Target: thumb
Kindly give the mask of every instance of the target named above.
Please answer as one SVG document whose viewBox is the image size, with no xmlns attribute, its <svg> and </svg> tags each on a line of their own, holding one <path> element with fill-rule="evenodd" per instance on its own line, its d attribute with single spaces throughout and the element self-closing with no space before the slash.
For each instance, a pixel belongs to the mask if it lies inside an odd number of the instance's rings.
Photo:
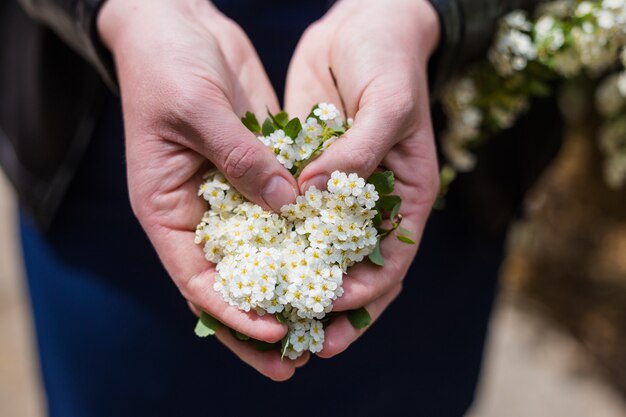
<svg viewBox="0 0 626 417">
<path fill-rule="evenodd" d="M 298 193 L 298 186 L 292 175 L 279 163 L 274 154 L 247 129 L 232 111 L 223 110 L 216 113 L 208 135 L 204 135 L 199 152 L 212 162 L 225 176 L 231 184 L 249 200 L 266 208 L 279 211 L 283 205 L 293 203 Z"/>
<path fill-rule="evenodd" d="M 367 178 L 373 173 L 390 150 L 400 138 L 398 134 L 401 122 L 395 117 L 388 118 L 386 109 L 376 106 L 370 106 L 361 108 L 356 114 L 353 126 L 340 138 L 304 169 L 299 178 L 300 189 L 304 191 L 313 186 L 319 189 L 326 189 L 326 184 L 332 173 L 337 170 L 348 173 L 357 173 L 360 177 Z"/>
</svg>

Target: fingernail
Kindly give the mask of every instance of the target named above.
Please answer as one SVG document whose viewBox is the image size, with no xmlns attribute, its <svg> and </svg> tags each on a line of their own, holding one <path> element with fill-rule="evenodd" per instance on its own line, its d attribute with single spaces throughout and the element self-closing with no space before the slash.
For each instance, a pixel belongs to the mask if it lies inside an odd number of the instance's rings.
<svg viewBox="0 0 626 417">
<path fill-rule="evenodd" d="M 293 203 L 296 199 L 297 193 L 288 181 L 284 178 L 280 176 L 273 176 L 261 192 L 261 196 L 267 205 L 277 212 L 279 212 L 282 206 Z"/>
<path fill-rule="evenodd" d="M 314 177 L 304 182 L 302 186 L 302 191 L 305 192 L 311 187 L 314 186 L 319 190 L 325 190 L 327 189 L 327 185 L 329 178 L 327 175 L 323 174 Z"/>
</svg>

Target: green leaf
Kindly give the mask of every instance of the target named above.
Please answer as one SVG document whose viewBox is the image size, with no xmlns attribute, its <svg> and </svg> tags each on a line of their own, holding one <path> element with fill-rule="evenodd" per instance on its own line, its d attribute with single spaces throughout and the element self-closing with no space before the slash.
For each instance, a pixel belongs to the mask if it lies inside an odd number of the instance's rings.
<svg viewBox="0 0 626 417">
<path fill-rule="evenodd" d="M 298 118 L 294 118 L 288 122 L 284 129 L 286 135 L 295 140 L 295 139 L 298 135 L 302 129 L 302 125 L 299 119 Z"/>
<path fill-rule="evenodd" d="M 275 129 L 282 129 L 285 127 L 289 120 L 287 112 L 281 111 L 275 115 L 274 115 L 270 112 L 268 107 L 267 112 L 267 113 L 269 117 L 273 123 Z"/>
<path fill-rule="evenodd" d="M 393 212 L 394 209 L 401 204 L 401 199 L 399 196 L 395 195 L 385 195 L 381 197 L 380 198 L 378 202 L 379 207 L 388 212 Z"/>
<path fill-rule="evenodd" d="M 401 205 L 401 201 L 400 197 L 398 195 L 398 198 L 400 201 L 395 205 L 393 207 L 390 214 L 390 217 L 392 221 L 396 221 L 395 220 L 398 215 Z"/>
<path fill-rule="evenodd" d="M 283 111 L 281 111 L 275 115 L 274 116 L 275 121 L 280 127 L 284 127 L 288 124 L 289 120 L 289 117 L 287 113 Z"/>
<path fill-rule="evenodd" d="M 416 242 L 409 238 L 405 236 L 401 235 L 397 235 L 397 239 L 400 241 L 404 243 L 413 245 L 417 243 Z"/>
<path fill-rule="evenodd" d="M 287 334 L 281 341 L 281 360 L 283 359 L 287 351 L 287 349 L 289 345 L 289 333 L 287 333 Z"/>
<path fill-rule="evenodd" d="M 380 245 L 380 239 L 378 239 L 376 245 L 374 249 L 369 255 L 368 257 L 370 261 L 376 265 L 380 266 L 384 266 L 384 260 L 381 252 Z"/>
<path fill-rule="evenodd" d="M 406 236 L 410 236 L 412 233 L 408 230 L 402 227 L 399 227 L 399 232 L 404 235 Z"/>
<path fill-rule="evenodd" d="M 241 119 L 244 125 L 252 132 L 256 134 L 262 133 L 261 132 L 261 127 L 256 117 L 253 113 L 249 112 L 247 112 L 245 116 Z"/>
<path fill-rule="evenodd" d="M 199 337 L 205 337 L 214 335 L 215 333 L 222 325 L 218 320 L 208 314 L 203 312 L 195 327 L 195 334 Z"/>
<path fill-rule="evenodd" d="M 332 320 L 338 313 L 334 312 L 331 312 L 327 314 L 320 320 L 324 326 Z"/>
<path fill-rule="evenodd" d="M 311 111 L 307 117 L 307 119 L 310 118 L 314 118 L 319 120 L 319 118 L 314 114 L 315 110 L 319 108 L 319 104 L 316 104 L 311 110 Z"/>
<path fill-rule="evenodd" d="M 244 334 L 237 331 L 233 331 L 233 333 L 236 338 L 241 341 L 246 341 L 250 340 L 250 337 Z"/>
<path fill-rule="evenodd" d="M 262 132 L 263 136 L 268 136 L 270 135 L 276 130 L 272 121 L 270 118 L 266 118 L 263 124 L 262 128 Z"/>
<path fill-rule="evenodd" d="M 370 176 L 367 180 L 367 182 L 374 185 L 376 190 L 379 194 L 384 195 L 390 194 L 394 191 L 394 187 L 395 181 L 393 172 L 389 171 L 383 172 L 376 172 Z"/>
<path fill-rule="evenodd" d="M 456 171 L 451 165 L 447 164 L 440 170 L 440 190 L 439 192 L 440 196 L 444 196 L 447 192 L 451 184 L 455 179 L 457 175 Z"/>
<path fill-rule="evenodd" d="M 372 319 L 370 315 L 366 309 L 363 307 L 355 310 L 351 310 L 347 312 L 347 316 L 350 322 L 355 329 L 360 330 L 365 328 L 371 324 Z"/>
<path fill-rule="evenodd" d="M 275 313 L 276 320 L 280 323 L 286 323 L 287 321 L 287 319 L 280 313 Z"/>
<path fill-rule="evenodd" d="M 252 339 L 252 343 L 253 345 L 258 351 L 265 352 L 275 349 L 277 346 L 277 344 L 258 340 L 254 339 Z"/>
<path fill-rule="evenodd" d="M 196 336 L 204 338 L 205 337 L 211 336 L 215 334 L 215 331 L 205 326 L 199 318 L 194 330 Z"/>
</svg>

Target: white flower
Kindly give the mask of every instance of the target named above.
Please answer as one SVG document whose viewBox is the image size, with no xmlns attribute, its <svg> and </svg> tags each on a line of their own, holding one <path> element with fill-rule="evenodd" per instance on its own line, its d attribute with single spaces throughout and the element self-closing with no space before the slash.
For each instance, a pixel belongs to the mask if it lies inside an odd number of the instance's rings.
<svg viewBox="0 0 626 417">
<path fill-rule="evenodd" d="M 600 114 L 606 117 L 609 117 L 615 115 L 624 107 L 626 92 L 626 77 L 624 73 L 620 74 L 614 74 L 606 78 L 596 91 L 596 106 Z"/>
<path fill-rule="evenodd" d="M 323 196 L 321 191 L 319 190 L 314 186 L 312 186 L 305 192 L 305 196 L 306 200 L 310 206 L 316 209 L 320 208 L 323 202 Z"/>
<path fill-rule="evenodd" d="M 307 119 L 307 121 L 302 125 L 302 129 L 301 133 L 305 136 L 310 138 L 317 139 L 321 134 L 322 136 L 323 128 L 319 123 L 317 119 L 312 117 Z"/>
<path fill-rule="evenodd" d="M 320 211 L 320 213 L 321 221 L 328 224 L 335 224 L 337 220 L 337 213 L 331 210 L 324 209 Z"/>
<path fill-rule="evenodd" d="M 338 138 L 335 136 L 325 140 L 322 145 L 322 149 L 325 150 L 329 148 Z"/>
<path fill-rule="evenodd" d="M 274 149 L 285 150 L 289 148 L 289 145 L 293 145 L 293 139 L 288 136 L 286 136 L 283 130 L 279 129 L 270 134 L 269 139 L 271 145 Z"/>
<path fill-rule="evenodd" d="M 507 15 L 504 19 L 505 22 L 509 27 L 523 31 L 528 31 L 532 28 L 532 24 L 528 20 L 526 14 L 522 11 L 513 11 Z"/>
<path fill-rule="evenodd" d="M 333 120 L 339 117 L 339 112 L 337 108 L 332 104 L 324 103 L 320 103 L 317 109 L 314 110 L 314 115 L 318 117 L 321 121 L 328 121 Z"/>
<path fill-rule="evenodd" d="M 590 2 L 586 1 L 584 1 L 580 3 L 576 9 L 575 13 L 577 17 L 583 17 L 589 14 L 593 11 L 593 6 Z"/>
<path fill-rule="evenodd" d="M 467 172 L 472 170 L 476 163 L 476 158 L 471 152 L 455 143 L 448 135 L 444 135 L 442 150 L 447 159 L 454 167 L 456 169 L 462 172 Z"/>
<path fill-rule="evenodd" d="M 338 171 L 334 171 L 331 176 L 327 184 L 327 188 L 329 192 L 333 193 L 337 193 L 344 188 L 348 180 L 348 176 L 344 173 Z"/>
<path fill-rule="evenodd" d="M 604 169 L 605 178 L 610 187 L 617 189 L 622 188 L 626 183 L 626 155 L 619 155 L 619 156 L 607 158 Z"/>
<path fill-rule="evenodd" d="M 294 148 L 285 148 L 281 150 L 279 154 L 277 154 L 277 159 L 285 168 L 290 169 L 293 167 L 293 163 L 296 159 L 296 154 L 293 149 Z"/>
<path fill-rule="evenodd" d="M 376 188 L 371 184 L 365 184 L 363 191 L 357 198 L 357 203 L 362 206 L 368 209 L 372 208 L 376 205 L 376 201 L 378 201 L 378 192 L 376 192 Z"/>
<path fill-rule="evenodd" d="M 626 6 L 626 2 L 623 1 L 625 0 L 603 0 L 602 3 L 602 8 L 605 9 L 622 9 Z"/>
<path fill-rule="evenodd" d="M 352 173 L 348 175 L 346 184 L 344 190 L 353 196 L 357 197 L 361 194 L 365 185 L 365 180 L 357 176 L 359 175 Z"/>
<path fill-rule="evenodd" d="M 262 142 L 265 146 L 270 147 L 271 147 L 272 143 L 270 137 L 271 136 L 258 136 L 257 139 Z"/>
<path fill-rule="evenodd" d="M 478 128 L 482 122 L 483 116 L 481 112 L 478 108 L 474 107 L 468 107 L 462 111 L 461 115 L 461 119 L 463 123 L 471 128 Z"/>
</svg>

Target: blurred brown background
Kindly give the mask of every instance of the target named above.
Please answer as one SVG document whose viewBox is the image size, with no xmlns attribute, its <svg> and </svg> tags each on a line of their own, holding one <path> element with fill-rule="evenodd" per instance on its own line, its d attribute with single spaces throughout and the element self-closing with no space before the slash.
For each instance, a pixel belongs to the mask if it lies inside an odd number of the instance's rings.
<svg viewBox="0 0 626 417">
<path fill-rule="evenodd" d="M 528 199 L 529 218 L 511 229 L 509 256 L 503 267 L 502 291 L 492 320 L 490 336 L 477 402 L 469 417 L 626 417 L 626 190 L 614 191 L 605 186 L 600 170 L 601 158 L 593 141 L 582 130 L 569 135 L 561 154 Z M 4 178 L 0 174 L 0 335 L 0 417 L 40 417 L 44 415 L 44 405 L 38 373 L 26 286 L 19 261 L 13 196 Z"/>
</svg>

